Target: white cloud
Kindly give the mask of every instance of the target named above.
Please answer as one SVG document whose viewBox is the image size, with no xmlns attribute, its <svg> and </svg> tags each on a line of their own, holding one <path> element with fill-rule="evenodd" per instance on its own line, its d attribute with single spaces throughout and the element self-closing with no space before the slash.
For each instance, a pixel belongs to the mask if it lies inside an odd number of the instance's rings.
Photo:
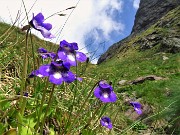
<svg viewBox="0 0 180 135">
<path fill-rule="evenodd" d="M 61 17 L 57 15 L 50 18 L 45 21 L 48 22 L 52 23 L 53 27 L 52 34 L 56 33 L 57 38 L 52 40 L 54 42 L 59 44 L 60 40 L 65 39 L 69 42 L 76 42 L 79 44 L 79 48 L 84 48 L 83 50 L 86 54 L 88 51 L 85 47 L 85 41 L 84 36 L 87 36 L 88 33 L 93 32 L 91 35 L 93 34 L 96 38 L 97 42 L 104 39 L 109 40 L 110 40 L 110 35 L 112 31 L 117 31 L 121 33 L 124 29 L 124 26 L 119 19 L 117 23 L 111 16 L 115 10 L 122 11 L 122 8 L 123 4 L 122 0 L 81 0 L 78 5 L 74 10 L 74 11 L 67 22 L 60 36 L 58 33 L 62 27 L 72 10 L 69 10 L 63 13 L 68 14 L 64 17 Z M 37 0 L 37 1 L 32 9 L 28 15 L 30 20 L 32 17 L 32 13 L 36 14 L 40 12 L 44 14 L 45 18 L 50 15 L 56 12 L 67 8 L 73 6 L 75 6 L 78 0 L 55 0 L 49 1 L 41 0 Z M 11 23 L 9 15 L 10 16 L 11 15 L 13 20 L 14 20 L 18 10 L 21 10 L 22 15 L 20 19 L 21 20 L 25 17 L 24 8 L 21 0 L 1 0 L 0 8 L 1 10 L 0 15 L 1 19 L 5 20 L 7 22 Z M 28 12 L 29 10 L 35 1 L 36 0 L 24 0 L 26 6 Z M 33 29 L 33 32 L 41 38 L 42 38 L 41 34 Z M 97 29 L 102 30 L 102 35 L 98 35 L 100 34 L 94 29 Z M 27 21 L 23 22 L 20 22 L 19 26 L 23 25 L 27 23 Z M 135 4 L 138 0 L 134 0 Z M 109 12 L 107 15 L 107 11 Z M 9 9 L 9 14 L 8 12 Z"/>
<path fill-rule="evenodd" d="M 136 9 L 140 8 L 139 7 L 140 0 L 133 0 L 133 7 Z"/>
</svg>

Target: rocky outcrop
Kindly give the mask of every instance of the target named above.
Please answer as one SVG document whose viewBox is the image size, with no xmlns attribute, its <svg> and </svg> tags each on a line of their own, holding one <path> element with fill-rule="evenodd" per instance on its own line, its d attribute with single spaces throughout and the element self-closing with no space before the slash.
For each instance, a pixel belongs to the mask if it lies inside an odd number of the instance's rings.
<svg viewBox="0 0 180 135">
<path fill-rule="evenodd" d="M 172 53 L 176 53 L 180 52 L 180 21 L 179 23 L 180 17 L 180 6 L 173 10 L 167 14 L 163 17 L 157 22 L 156 23 L 152 29 L 154 29 L 152 33 L 147 34 L 147 35 L 133 43 L 134 46 L 138 44 L 140 47 L 139 49 L 142 51 L 148 49 L 149 49 L 159 44 L 160 46 L 159 50 L 156 51 Z"/>
<path fill-rule="evenodd" d="M 133 28 L 131 33 L 133 34 L 138 33 L 145 30 L 155 23 L 162 17 L 171 10 L 175 8 L 180 5 L 180 0 L 141 0 L 139 8 L 136 14 Z"/>
<path fill-rule="evenodd" d="M 124 47 L 122 45 L 127 43 L 131 37 L 132 36 L 128 36 L 128 37 L 118 42 L 111 46 L 110 47 L 105 53 L 101 55 L 101 56 L 98 60 L 97 64 L 99 64 L 106 60 L 112 58 L 115 54 L 119 53 L 117 51 L 120 49 L 119 46 L 122 46 L 121 48 L 121 52 L 122 50 L 126 50 L 126 47 Z"/>
</svg>

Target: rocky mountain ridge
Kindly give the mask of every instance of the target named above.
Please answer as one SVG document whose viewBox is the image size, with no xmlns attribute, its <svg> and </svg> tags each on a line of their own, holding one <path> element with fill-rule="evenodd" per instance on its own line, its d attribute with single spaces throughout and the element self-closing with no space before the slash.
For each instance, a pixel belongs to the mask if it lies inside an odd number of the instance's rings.
<svg viewBox="0 0 180 135">
<path fill-rule="evenodd" d="M 179 22 L 180 18 L 180 7 L 179 9 L 180 1 L 176 0 L 141 0 L 139 9 L 138 10 L 135 18 L 134 25 L 132 31 L 130 35 L 124 39 L 114 44 L 99 58 L 98 63 L 99 64 L 113 57 L 117 54 L 125 51 L 130 47 L 127 45 L 134 46 L 139 46 L 139 50 L 143 51 L 143 50 L 152 48 L 153 47 L 159 44 L 161 44 L 160 48 L 162 48 L 158 51 L 162 51 L 174 53 L 180 52 L 180 30 L 179 32 L 180 26 Z"/>
<path fill-rule="evenodd" d="M 179 5 L 180 5 L 180 1 L 178 0 L 141 0 L 140 4 L 135 17 L 134 26 L 133 26 L 131 34 L 135 34 L 145 30 L 155 23 L 162 17 L 166 14 L 171 10 L 175 8 Z"/>
</svg>

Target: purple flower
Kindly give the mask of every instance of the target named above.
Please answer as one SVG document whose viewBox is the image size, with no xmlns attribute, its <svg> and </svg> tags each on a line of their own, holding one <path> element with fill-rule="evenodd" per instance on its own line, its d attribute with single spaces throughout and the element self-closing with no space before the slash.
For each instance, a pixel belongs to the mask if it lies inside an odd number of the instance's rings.
<svg viewBox="0 0 180 135">
<path fill-rule="evenodd" d="M 43 59 L 45 59 L 49 57 L 48 52 L 47 50 L 43 48 L 39 48 L 38 51 L 38 52 Z"/>
<path fill-rule="evenodd" d="M 28 97 L 29 96 L 28 92 L 23 92 L 23 96 Z M 20 95 L 20 93 L 19 91 L 17 95 Z"/>
<path fill-rule="evenodd" d="M 81 82 L 83 81 L 83 78 L 79 77 L 76 77 L 76 81 L 77 80 Z"/>
<path fill-rule="evenodd" d="M 139 102 L 130 102 L 130 103 L 134 108 L 134 110 L 138 113 L 136 114 L 140 114 L 138 115 L 142 114 L 141 105 Z"/>
<path fill-rule="evenodd" d="M 64 81 L 68 83 L 70 83 L 74 81 L 75 80 L 75 76 L 70 70 L 69 72 L 70 66 L 70 64 L 66 62 L 60 61 L 54 61 L 56 62 L 51 62 L 51 64 L 44 65 L 40 66 L 39 70 L 38 71 L 41 76 L 44 77 L 48 76 L 49 77 L 49 81 L 54 84 L 58 85 L 62 84 L 63 80 Z"/>
<path fill-rule="evenodd" d="M 54 52 L 49 52 L 45 49 L 44 48 L 40 48 L 39 47 L 38 52 L 43 59 L 49 58 L 49 57 L 53 59 L 55 59 L 56 55 Z"/>
<path fill-rule="evenodd" d="M 24 96 L 28 97 L 29 93 L 28 95 L 28 92 L 24 92 Z"/>
<path fill-rule="evenodd" d="M 49 57 L 54 60 L 55 59 L 57 55 L 53 52 L 49 52 Z"/>
<path fill-rule="evenodd" d="M 44 15 L 43 17 L 42 13 L 38 13 L 35 17 L 33 13 L 33 18 L 32 19 L 29 23 L 33 28 L 39 31 L 40 31 L 44 38 L 54 38 L 55 36 L 51 34 L 50 30 L 52 29 L 52 25 L 49 23 L 44 23 Z"/>
<path fill-rule="evenodd" d="M 105 103 L 110 102 L 115 102 L 117 100 L 117 96 L 116 95 L 113 91 L 113 88 L 110 86 L 112 85 L 110 85 L 104 81 L 100 81 L 98 86 L 96 87 L 94 91 L 94 95 L 95 97 L 100 99 L 101 101 Z"/>
<path fill-rule="evenodd" d="M 102 126 L 104 126 L 109 129 L 112 129 L 112 123 L 109 117 L 104 116 L 104 117 L 101 118 L 100 122 Z"/>
<path fill-rule="evenodd" d="M 87 58 L 85 54 L 81 52 L 76 51 L 78 50 L 78 44 L 74 42 L 75 43 L 68 43 L 68 42 L 64 40 L 60 42 L 60 46 L 58 51 L 58 55 L 59 59 L 63 60 L 64 61 L 69 62 L 72 66 L 76 66 L 76 60 L 82 62 L 86 61 Z"/>
<path fill-rule="evenodd" d="M 30 73 L 32 74 L 29 74 L 28 78 L 32 78 L 36 76 L 41 77 L 43 77 L 43 75 L 39 73 L 39 70 L 35 70 Z"/>
</svg>

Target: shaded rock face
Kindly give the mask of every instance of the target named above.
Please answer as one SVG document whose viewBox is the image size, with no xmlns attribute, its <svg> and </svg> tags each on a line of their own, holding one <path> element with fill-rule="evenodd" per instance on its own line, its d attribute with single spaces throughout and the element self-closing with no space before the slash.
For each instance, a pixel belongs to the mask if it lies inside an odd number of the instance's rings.
<svg viewBox="0 0 180 135">
<path fill-rule="evenodd" d="M 128 36 L 128 37 L 118 42 L 111 46 L 110 47 L 105 53 L 101 55 L 101 56 L 98 60 L 97 64 L 99 64 L 106 60 L 112 58 L 115 54 L 119 53 L 117 51 L 119 50 L 119 46 L 122 46 L 123 44 L 127 44 L 126 43 L 131 37 L 132 36 Z M 126 47 L 122 47 L 121 50 L 122 51 L 128 49 Z"/>
<path fill-rule="evenodd" d="M 139 50 L 142 51 L 149 49 L 159 44 L 160 46 L 159 50 L 156 51 L 171 53 L 179 53 L 180 51 L 180 21 L 179 23 L 180 17 L 180 6 L 178 7 L 177 7 L 175 11 L 173 10 L 171 11 L 156 22 L 153 28 L 154 29 L 153 32 L 147 35 L 133 43 L 133 46 L 140 45 Z"/>
<path fill-rule="evenodd" d="M 168 12 L 173 9 L 180 5 L 180 0 L 141 0 L 139 8 L 136 14 L 133 28 L 131 33 L 134 34 L 135 34 L 142 31 L 146 30 L 147 28 L 155 23 Z"/>
</svg>

